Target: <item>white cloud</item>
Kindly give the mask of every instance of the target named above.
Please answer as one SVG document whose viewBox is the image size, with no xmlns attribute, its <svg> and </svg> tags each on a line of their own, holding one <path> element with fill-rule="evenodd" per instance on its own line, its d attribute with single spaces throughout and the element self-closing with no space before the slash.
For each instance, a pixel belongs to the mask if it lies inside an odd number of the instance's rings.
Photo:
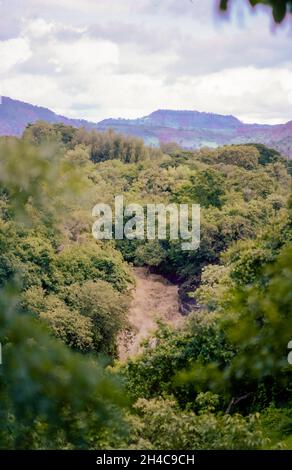
<svg viewBox="0 0 292 470">
<path fill-rule="evenodd" d="M 57 108 L 59 104 L 64 107 L 64 109 L 69 110 L 72 102 L 72 100 L 68 94 L 60 89 L 59 85 L 53 78 L 35 75 L 21 74 L 1 80 L 1 94 L 5 96 L 9 96 L 23 101 L 42 106 L 48 107 L 52 109 Z"/>
<path fill-rule="evenodd" d="M 266 15 L 246 16 L 245 24 L 239 26 L 232 20 L 224 25 L 215 25 L 211 14 L 213 1 L 200 2 L 199 6 L 188 0 L 111 0 L 96 2 L 89 0 L 27 0 L 23 9 L 17 1 L 17 20 L 11 17 L 8 0 L 4 1 L 4 22 L 6 16 L 10 36 L 15 31 L 15 37 L 0 42 L 0 66 L 2 93 L 9 96 L 45 106 L 65 115 L 93 120 L 97 120 L 107 117 L 138 117 L 159 108 L 195 109 L 226 114 L 233 114 L 246 121 L 281 122 L 292 118 L 292 65 L 289 33 L 285 28 L 273 35 L 269 28 L 269 21 Z"/>
<path fill-rule="evenodd" d="M 192 85 L 185 77 L 185 90 L 192 86 L 194 92 L 192 101 L 195 107 L 211 112 L 217 112 L 227 114 L 234 114 L 246 122 L 263 122 L 272 123 L 281 122 L 291 119 L 292 95 L 292 67 L 288 68 L 278 68 L 275 74 L 275 69 L 271 68 L 258 69 L 253 66 L 230 69 L 226 69 L 219 72 L 192 79 Z"/>
<path fill-rule="evenodd" d="M 93 73 L 99 69 L 102 65 L 118 65 L 119 61 L 119 49 L 117 45 L 109 41 L 101 41 L 84 37 L 70 43 L 64 43 L 57 41 L 52 42 L 49 46 L 49 61 L 61 69 L 69 70 L 72 74 L 89 73 Z"/>
<path fill-rule="evenodd" d="M 55 28 L 55 23 L 53 22 L 48 22 L 46 21 L 42 18 L 37 18 L 27 22 L 25 28 L 25 33 L 29 36 L 41 38 L 41 37 L 46 35 L 52 32 Z"/>
<path fill-rule="evenodd" d="M 0 41 L 0 74 L 7 72 L 16 65 L 26 61 L 30 57 L 32 53 L 28 42 L 24 38 L 18 37 L 20 38 L 9 39 L 4 41 Z"/>
<path fill-rule="evenodd" d="M 142 74 L 113 74 L 110 69 L 102 74 L 87 77 L 83 73 L 75 74 L 69 85 L 65 76 L 51 78 L 33 75 L 22 75 L 2 81 L 3 94 L 26 100 L 52 108 L 58 112 L 65 115 L 78 118 L 83 117 L 94 121 L 99 120 L 107 116 L 132 118 L 147 114 L 158 108 L 189 109 L 195 109 L 226 114 L 234 114 L 246 122 L 267 122 L 274 123 L 289 120 L 292 103 L 292 69 L 280 69 L 273 80 L 269 80 L 273 70 L 267 69 L 259 71 L 254 68 L 241 68 L 226 70 L 196 78 L 182 77 L 172 84 L 166 84 L 160 77 L 156 78 Z"/>
<path fill-rule="evenodd" d="M 63 24 L 61 22 L 51 21 L 47 21 L 41 17 L 37 17 L 32 19 L 22 18 L 22 34 L 23 36 L 35 39 L 37 38 L 45 40 L 44 36 L 52 36 L 62 31 L 75 33 L 80 34 L 85 33 L 87 28 L 85 27 L 75 27 L 71 25 Z"/>
</svg>

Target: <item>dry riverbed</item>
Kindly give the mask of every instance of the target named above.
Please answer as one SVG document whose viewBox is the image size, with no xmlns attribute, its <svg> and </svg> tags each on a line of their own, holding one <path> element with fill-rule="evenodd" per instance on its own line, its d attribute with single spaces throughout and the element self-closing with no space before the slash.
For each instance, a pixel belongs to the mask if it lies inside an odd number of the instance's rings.
<svg viewBox="0 0 292 470">
<path fill-rule="evenodd" d="M 141 342 L 152 334 L 157 327 L 157 319 L 178 327 L 182 323 L 183 318 L 179 311 L 179 303 L 178 286 L 170 283 L 162 276 L 148 272 L 146 268 L 133 268 L 136 286 L 133 292 L 133 298 L 128 316 L 131 327 L 131 332 L 122 336 L 120 340 L 119 351 L 119 358 L 123 361 L 138 354 L 141 350 Z"/>
</svg>

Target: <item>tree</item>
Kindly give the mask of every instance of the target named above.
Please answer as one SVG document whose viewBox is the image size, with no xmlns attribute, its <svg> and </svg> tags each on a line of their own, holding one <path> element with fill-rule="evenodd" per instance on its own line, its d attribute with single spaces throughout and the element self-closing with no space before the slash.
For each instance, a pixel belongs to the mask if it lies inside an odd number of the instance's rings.
<svg viewBox="0 0 292 470">
<path fill-rule="evenodd" d="M 224 146 L 216 151 L 216 159 L 221 163 L 239 166 L 249 170 L 255 169 L 257 167 L 259 160 L 259 151 L 253 146 L 248 145 L 242 146 L 236 145 L 238 146 Z"/>
<path fill-rule="evenodd" d="M 221 173 L 212 168 L 210 168 L 197 173 L 196 175 L 190 177 L 190 182 L 183 186 L 178 192 L 176 196 L 177 201 L 181 203 L 186 202 L 191 202 L 199 204 L 206 208 L 210 206 L 221 207 L 223 203 L 222 198 L 225 194 L 223 183 L 223 179 Z"/>
<path fill-rule="evenodd" d="M 274 19 L 276 23 L 280 23 L 284 20 L 285 16 L 292 12 L 292 0 L 249 0 L 250 5 L 253 7 L 259 4 L 267 5 L 272 8 L 272 14 Z M 225 11 L 229 8 L 230 2 L 231 4 L 230 0 L 220 0 L 220 10 Z"/>
<path fill-rule="evenodd" d="M 277 401 L 287 399 L 287 391 L 291 386 L 291 376 L 287 359 L 287 345 L 290 340 L 292 326 L 291 317 L 291 293 L 292 271 L 291 224 L 288 219 L 287 227 L 281 229 L 286 231 L 286 240 L 275 240 L 273 231 L 266 240 L 264 234 L 260 247 L 255 242 L 252 250 L 250 242 L 243 242 L 240 252 L 234 246 L 229 263 L 228 272 L 224 274 L 229 276 L 229 288 L 226 284 L 226 276 L 221 285 L 224 289 L 221 293 L 217 291 L 217 307 L 215 301 L 215 309 L 219 314 L 217 327 L 224 332 L 227 343 L 235 353 L 224 367 L 217 362 L 203 366 L 197 362 L 190 375 L 200 390 L 208 389 L 218 393 L 223 393 L 232 398 L 230 405 L 249 399 L 249 405 L 253 404 L 259 409 L 271 402 L 272 398 Z M 201 299 L 209 295 L 204 285 L 200 290 Z M 216 283 L 220 286 L 223 278 L 218 270 Z M 214 280 L 209 277 L 209 287 Z M 232 253 L 235 258 L 232 262 Z"/>
<path fill-rule="evenodd" d="M 69 305 L 81 315 L 90 321 L 91 328 L 90 329 L 95 351 L 112 356 L 116 356 L 116 341 L 119 334 L 126 324 L 126 316 L 129 304 L 129 300 L 128 296 L 117 291 L 107 282 L 99 280 L 97 281 L 88 281 L 81 284 L 74 284 L 67 288 L 64 294 Z"/>
<path fill-rule="evenodd" d="M 45 224 L 40 224 L 42 210 L 46 213 L 46 205 L 49 200 L 51 205 L 56 203 L 56 198 L 51 198 L 52 192 L 56 192 L 59 184 L 66 191 L 66 182 L 72 181 L 68 168 L 61 163 L 20 141 L 15 141 L 0 145 L 0 194 L 7 194 L 11 210 L 10 221 L 0 220 L 0 234 L 1 253 L 0 266 L 1 282 L 0 305 L 0 336 L 3 348 L 3 362 L 0 373 L 0 392 L 1 402 L 0 425 L 0 448 L 11 449 L 70 448 L 96 448 L 109 445 L 105 443 L 115 435 L 119 435 L 125 427 L 120 406 L 124 403 L 117 379 L 111 374 L 106 373 L 102 365 L 71 351 L 66 345 L 53 337 L 28 308 L 21 304 L 23 284 L 15 279 L 13 270 L 6 268 L 17 260 L 17 256 L 11 261 L 13 249 L 22 251 L 24 267 L 38 266 L 43 276 L 55 255 L 49 243 L 32 236 L 34 229 L 40 229 L 46 233 L 51 231 Z M 53 327 L 63 328 L 65 319 L 60 323 L 60 317 Z M 17 246 L 22 236 L 27 243 L 26 250 L 24 241 L 21 247 Z M 40 297 L 35 295 L 34 306 L 39 305 Z M 32 284 L 39 285 L 36 274 L 33 278 Z M 74 184 L 70 188 L 71 193 L 77 190 Z M 14 235 L 11 239 L 6 237 L 9 233 Z M 54 309 L 54 315 L 59 314 L 58 309 Z M 68 340 L 68 328 L 65 333 Z"/>
<path fill-rule="evenodd" d="M 179 408 L 174 400 L 161 398 L 149 400 L 141 399 L 137 401 L 134 408 L 139 416 L 132 420 L 132 438 L 134 442 L 134 448 L 143 449 L 157 449 L 170 450 L 174 449 L 187 450 L 211 450 L 260 449 L 265 447 L 268 442 L 260 427 L 259 416 L 254 414 L 244 417 L 237 415 L 216 415 L 203 408 L 199 414 Z"/>
</svg>

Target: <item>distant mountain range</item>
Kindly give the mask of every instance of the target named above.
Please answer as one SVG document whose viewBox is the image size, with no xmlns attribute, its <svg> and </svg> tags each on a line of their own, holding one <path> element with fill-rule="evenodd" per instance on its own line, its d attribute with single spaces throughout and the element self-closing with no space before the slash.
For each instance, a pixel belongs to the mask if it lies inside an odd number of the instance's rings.
<svg viewBox="0 0 292 470">
<path fill-rule="evenodd" d="M 62 123 L 76 127 L 84 127 L 88 129 L 95 129 L 103 131 L 110 128 L 125 135 L 130 135 L 142 138 L 146 144 L 156 146 L 161 142 L 175 142 L 185 148 L 194 149 L 204 147 L 214 147 L 226 144 L 256 142 L 265 144 L 278 150 L 284 155 L 292 158 L 292 121 L 282 124 L 275 125 L 245 124 L 235 117 L 230 115 L 223 115 L 193 111 L 158 110 L 145 117 L 134 119 L 106 119 L 97 123 L 76 119 L 71 119 L 56 114 L 49 109 L 29 104 L 3 96 L 0 106 L 0 135 L 20 136 L 27 124 L 42 120 L 52 123 Z"/>
</svg>

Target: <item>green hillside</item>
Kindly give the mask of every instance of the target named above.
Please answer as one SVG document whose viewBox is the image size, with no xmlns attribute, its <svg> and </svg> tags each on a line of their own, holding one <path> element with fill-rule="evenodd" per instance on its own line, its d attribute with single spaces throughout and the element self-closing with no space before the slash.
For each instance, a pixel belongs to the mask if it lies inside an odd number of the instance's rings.
<svg viewBox="0 0 292 470">
<path fill-rule="evenodd" d="M 209 449 L 274 449 L 292 448 L 291 367 L 288 361 L 288 344 L 292 337 L 292 271 L 291 180 L 287 160 L 277 152 L 260 144 L 235 145 L 189 151 L 172 144 L 155 149 L 146 146 L 141 140 L 107 131 L 103 133 L 43 122 L 39 122 L 26 128 L 22 138 L 0 138 L 0 332 L 3 359 L 0 368 L 1 417 L 0 447 L 4 449 L 174 449 L 186 450 Z M 90 211 L 99 202 L 113 205 L 115 195 L 123 195 L 126 203 L 200 204 L 201 210 L 201 239 L 199 249 L 192 251 L 182 251 L 180 240 L 172 240 L 168 234 L 166 240 L 94 240 L 90 229 L 94 221 Z M 133 336 L 129 317 L 135 284 L 134 267 L 143 268 L 177 285 L 182 322 L 177 326 L 160 321 L 153 335 L 148 337 L 141 352 L 121 360 L 119 346 L 121 335 Z"/>
</svg>

